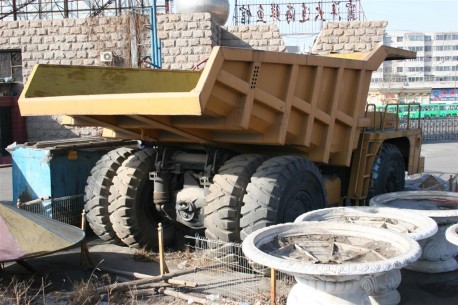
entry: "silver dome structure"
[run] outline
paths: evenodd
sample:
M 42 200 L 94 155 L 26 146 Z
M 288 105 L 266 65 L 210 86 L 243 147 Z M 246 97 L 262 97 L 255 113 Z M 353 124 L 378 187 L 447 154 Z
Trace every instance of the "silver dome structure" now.
M 206 12 L 210 13 L 215 20 L 221 25 L 224 25 L 228 19 L 229 15 L 230 8 L 229 4 L 229 0 L 197 0 L 193 1 L 187 0 L 175 0 L 175 7 L 176 13 L 191 13 Z

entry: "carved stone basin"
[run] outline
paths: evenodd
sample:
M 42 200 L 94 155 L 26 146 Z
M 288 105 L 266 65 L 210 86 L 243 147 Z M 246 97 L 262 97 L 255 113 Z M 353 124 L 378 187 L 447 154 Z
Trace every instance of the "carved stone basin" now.
M 421 214 L 430 217 L 436 221 L 438 225 L 438 232 L 434 235 L 426 239 L 419 241 L 422 248 L 422 254 L 419 260 L 404 268 L 409 270 L 430 273 L 437 273 L 453 271 L 458 269 L 458 264 L 454 257 L 458 254 L 458 246 L 448 242 L 445 236 L 446 229 L 452 225 L 458 222 L 458 193 L 437 191 L 407 191 L 405 192 L 396 192 L 379 195 L 372 198 L 369 203 L 371 206 L 384 207 L 390 207 Z
M 424 239 L 436 234 L 438 227 L 434 220 L 425 216 L 393 208 L 375 207 L 359 206 L 357 207 L 341 207 L 322 209 L 308 212 L 299 216 L 295 221 L 295 223 L 310 221 L 341 223 L 351 223 L 371 227 L 382 228 L 396 232 L 407 234 L 409 237 L 417 241 Z M 388 305 L 395 305 L 400 303 L 401 297 L 397 289 L 401 282 L 401 274 L 400 269 L 394 269 L 377 276 L 363 280 L 362 286 L 368 294 L 371 304 Z
M 350 224 L 324 222 L 285 223 L 268 227 L 256 231 L 248 235 L 243 242 L 242 248 L 245 255 L 254 262 L 283 272 L 295 276 L 297 284 L 290 291 L 287 304 L 371 304 L 367 294 L 360 284 L 364 278 L 371 277 L 394 269 L 398 269 L 416 260 L 420 255 L 420 248 L 417 242 L 406 235 L 382 229 Z
M 458 224 L 454 224 L 446 229 L 446 233 L 445 234 L 447 241 L 453 244 L 458 246 Z

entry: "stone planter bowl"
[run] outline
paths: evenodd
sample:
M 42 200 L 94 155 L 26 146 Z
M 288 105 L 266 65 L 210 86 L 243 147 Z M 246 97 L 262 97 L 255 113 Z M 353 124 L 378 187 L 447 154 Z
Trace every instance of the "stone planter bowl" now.
M 455 224 L 447 228 L 445 234 L 447 241 L 453 244 L 458 246 L 458 224 Z
M 360 206 L 353 207 L 339 207 L 323 209 L 308 212 L 299 216 L 294 223 L 299 223 L 307 221 L 334 222 L 335 223 L 352 223 L 365 226 L 382 228 L 396 232 L 407 234 L 411 238 L 417 241 L 427 238 L 437 233 L 438 227 L 436 223 L 432 218 L 422 215 L 393 208 Z M 401 300 L 401 296 L 397 289 L 401 282 L 401 274 L 400 269 L 394 269 L 383 274 L 367 279 L 363 279 L 362 286 L 368 294 L 372 305 L 394 305 L 399 304 Z
M 447 241 L 445 233 L 448 227 L 458 222 L 458 193 L 437 191 L 407 191 L 405 192 L 396 192 L 379 195 L 372 198 L 369 203 L 371 206 L 396 208 L 401 211 L 414 212 L 430 217 L 436 221 L 438 225 L 438 232 L 429 238 L 419 241 L 422 248 L 422 254 L 419 260 L 405 268 L 417 272 L 435 273 L 450 272 L 458 269 L 458 264 L 455 258 L 458 253 L 458 246 Z
M 353 207 L 339 207 L 316 210 L 301 215 L 294 221 L 297 223 L 308 221 L 328 221 L 342 223 L 352 223 L 365 226 L 376 227 L 384 226 L 383 228 L 393 231 L 406 234 L 411 238 L 417 241 L 431 236 L 437 233 L 438 227 L 435 221 L 431 218 L 420 214 L 416 214 L 409 211 L 400 211 L 399 209 L 382 207 L 358 206 Z

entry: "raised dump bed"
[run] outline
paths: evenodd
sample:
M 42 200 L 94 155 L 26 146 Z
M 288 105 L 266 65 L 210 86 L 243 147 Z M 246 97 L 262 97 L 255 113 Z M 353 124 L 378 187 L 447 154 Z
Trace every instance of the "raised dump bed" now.
M 178 143 L 198 143 L 225 146 L 230 143 L 232 149 L 240 151 L 266 151 L 266 144 L 272 151 L 281 146 L 282 153 L 301 152 L 311 161 L 333 165 L 350 165 L 353 150 L 357 148 L 360 129 L 369 125 L 369 119 L 365 118 L 365 107 L 372 71 L 376 70 L 385 59 L 415 58 L 415 52 L 380 46 L 369 52 L 323 56 L 291 54 L 219 47 L 214 47 L 203 71 L 180 71 L 97 67 L 36 65 L 19 100 L 21 114 L 26 116 L 47 115 L 66 115 L 65 124 L 104 127 L 104 136 Z

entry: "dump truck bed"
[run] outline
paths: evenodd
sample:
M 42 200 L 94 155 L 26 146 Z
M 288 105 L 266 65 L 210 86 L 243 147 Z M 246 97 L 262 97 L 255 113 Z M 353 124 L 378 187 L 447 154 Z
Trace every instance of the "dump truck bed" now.
M 231 48 L 214 47 L 203 71 L 181 71 L 100 67 L 63 66 L 41 65 L 35 66 L 19 100 L 21 114 L 26 116 L 47 115 L 67 115 L 65 123 L 73 125 L 105 127 L 104 136 L 176 143 L 195 143 L 212 144 L 218 146 L 230 144 L 232 148 L 246 151 L 255 146 L 288 149 L 305 153 L 311 161 L 337 165 L 350 165 L 352 151 L 357 147 L 360 129 L 367 126 L 369 120 L 365 116 L 365 106 L 372 73 L 386 59 L 415 58 L 414 52 L 380 46 L 370 52 L 326 56 L 304 55 Z

